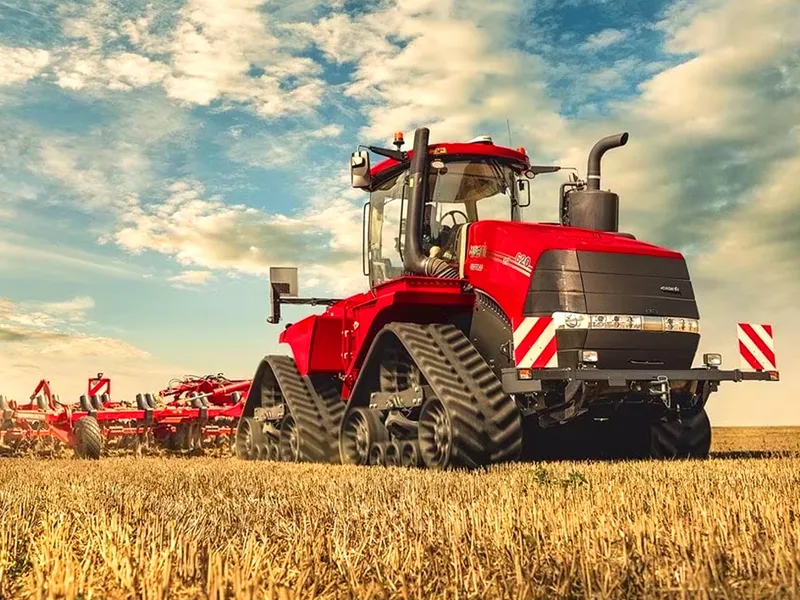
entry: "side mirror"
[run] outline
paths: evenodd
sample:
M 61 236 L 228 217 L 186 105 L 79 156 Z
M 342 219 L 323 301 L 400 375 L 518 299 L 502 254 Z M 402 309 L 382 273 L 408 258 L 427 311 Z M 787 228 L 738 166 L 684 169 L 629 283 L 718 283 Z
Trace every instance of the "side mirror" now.
M 530 182 L 526 179 L 521 178 L 517 180 L 518 200 L 518 206 L 523 208 L 530 206 L 531 202 L 530 193 Z
M 369 155 L 367 151 L 356 152 L 351 154 L 350 168 L 351 176 L 351 187 L 362 189 L 369 187 L 371 183 L 370 166 L 370 162 Z
M 266 320 L 270 323 L 275 324 L 279 322 L 281 317 L 280 312 L 280 298 L 283 296 L 298 297 L 299 293 L 298 278 L 298 269 L 295 267 L 270 267 L 269 273 L 270 283 L 270 298 L 272 309 L 271 316 Z

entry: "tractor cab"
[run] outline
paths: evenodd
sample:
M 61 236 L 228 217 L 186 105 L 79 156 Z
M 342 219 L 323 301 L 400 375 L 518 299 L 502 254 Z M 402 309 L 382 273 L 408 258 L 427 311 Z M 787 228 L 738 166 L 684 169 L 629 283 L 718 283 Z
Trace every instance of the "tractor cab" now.
M 388 156 L 386 160 L 370 168 L 369 152 L 355 152 L 351 158 L 351 178 L 353 187 L 369 191 L 371 200 L 364 205 L 364 274 L 369 276 L 371 285 L 404 275 L 407 271 L 404 253 L 407 235 L 418 230 L 420 248 L 425 257 L 442 259 L 452 264 L 458 260 L 463 225 L 481 220 L 521 221 L 520 209 L 530 205 L 529 183 L 539 171 L 531 167 L 524 148 L 514 150 L 494 145 L 489 136 L 481 136 L 465 143 L 441 143 L 428 146 L 424 166 L 421 219 L 417 227 L 408 227 L 413 202 L 412 193 L 415 181 L 412 165 L 414 151 L 401 152 L 402 134 L 396 134 L 395 141 L 398 150 L 368 147 L 374 153 Z M 549 172 L 558 168 L 545 167 Z

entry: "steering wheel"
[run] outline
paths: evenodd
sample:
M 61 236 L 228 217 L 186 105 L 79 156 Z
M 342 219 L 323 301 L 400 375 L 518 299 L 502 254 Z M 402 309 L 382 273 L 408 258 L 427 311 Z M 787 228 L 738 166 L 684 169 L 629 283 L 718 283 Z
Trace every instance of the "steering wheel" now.
M 445 218 L 452 215 L 453 225 L 454 229 L 457 225 L 455 217 L 455 213 L 461 214 L 464 218 L 466 224 L 469 220 L 468 216 L 462 211 L 457 209 L 454 209 L 444 214 L 441 218 L 440 223 L 443 224 Z

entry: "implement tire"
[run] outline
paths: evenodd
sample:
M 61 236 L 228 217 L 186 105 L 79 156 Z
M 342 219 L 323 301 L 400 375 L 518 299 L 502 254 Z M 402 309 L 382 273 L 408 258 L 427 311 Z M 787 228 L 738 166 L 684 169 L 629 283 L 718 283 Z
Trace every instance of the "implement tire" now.
M 103 442 L 103 436 L 98 421 L 93 417 L 87 416 L 79 419 L 75 424 L 74 432 L 76 443 L 74 450 L 77 458 L 86 458 L 96 460 L 100 458 L 102 452 Z

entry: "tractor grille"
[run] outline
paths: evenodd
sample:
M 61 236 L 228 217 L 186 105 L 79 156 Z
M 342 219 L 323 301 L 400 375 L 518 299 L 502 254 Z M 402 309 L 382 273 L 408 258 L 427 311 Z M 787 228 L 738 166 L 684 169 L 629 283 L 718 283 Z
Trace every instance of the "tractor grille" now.
M 536 266 L 527 295 L 524 310 L 524 316 L 547 316 L 557 312 L 683 317 L 697 320 L 699 315 L 686 263 L 683 259 L 626 254 L 569 250 L 551 250 L 543 253 Z M 560 366 L 570 366 L 576 355 L 569 350 L 586 349 L 598 351 L 598 368 L 687 368 L 691 366 L 699 341 L 699 336 L 695 334 L 668 332 L 586 330 L 562 331 L 557 334 Z

